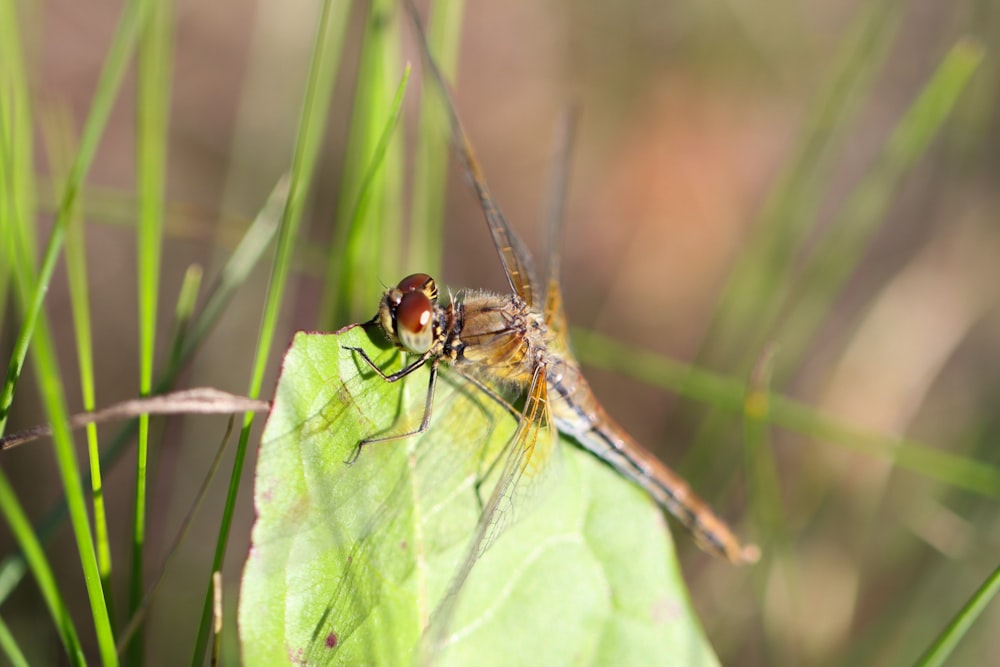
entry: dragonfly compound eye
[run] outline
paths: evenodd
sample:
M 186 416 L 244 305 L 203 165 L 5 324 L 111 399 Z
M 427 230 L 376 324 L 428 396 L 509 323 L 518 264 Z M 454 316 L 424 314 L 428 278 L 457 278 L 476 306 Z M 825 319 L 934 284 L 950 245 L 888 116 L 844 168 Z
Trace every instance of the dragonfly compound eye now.
M 402 345 L 409 351 L 420 354 L 427 351 L 433 343 L 434 336 L 433 325 L 434 307 L 430 298 L 422 291 L 412 291 L 404 294 L 395 310 L 395 331 Z
M 432 302 L 436 302 L 438 294 L 438 290 L 435 280 L 427 274 L 421 273 L 416 273 L 404 278 L 398 283 L 397 288 L 401 293 L 420 292 Z

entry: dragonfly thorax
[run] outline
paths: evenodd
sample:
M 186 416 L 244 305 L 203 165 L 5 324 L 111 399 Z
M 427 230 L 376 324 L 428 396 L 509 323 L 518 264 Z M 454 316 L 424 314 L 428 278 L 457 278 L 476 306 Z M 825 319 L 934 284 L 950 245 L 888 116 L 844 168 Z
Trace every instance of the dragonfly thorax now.
M 418 273 L 406 277 L 395 286 L 386 291 L 381 301 L 377 318 L 381 326 L 393 344 L 409 352 L 420 354 L 427 352 L 438 338 L 436 310 L 438 292 L 435 280 L 427 274 Z

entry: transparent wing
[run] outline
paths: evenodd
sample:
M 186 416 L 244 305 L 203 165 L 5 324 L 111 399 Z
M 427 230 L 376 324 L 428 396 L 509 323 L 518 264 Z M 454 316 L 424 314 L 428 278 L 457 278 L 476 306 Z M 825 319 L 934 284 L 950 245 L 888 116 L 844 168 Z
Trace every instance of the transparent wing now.
M 453 616 L 460 600 L 461 591 L 476 562 L 513 520 L 516 509 L 523 506 L 523 493 L 530 493 L 538 481 L 551 467 L 556 439 L 550 418 L 545 367 L 540 365 L 535 370 L 517 429 L 503 455 L 502 466 L 487 500 L 462 562 L 448 586 L 440 603 L 432 615 L 422 645 L 422 664 L 432 664 L 438 654 L 447 649 L 448 634 Z
M 545 321 L 553 337 L 552 349 L 563 356 L 570 354 L 568 327 L 560 285 L 561 246 L 565 216 L 565 207 L 567 196 L 572 147 L 578 115 L 577 110 L 571 107 L 562 116 L 558 129 L 549 188 L 549 197 L 546 216 L 548 263 L 548 278 L 544 308 Z
M 568 360 L 573 358 L 570 346 L 568 324 L 565 313 L 560 283 L 553 279 L 548 282 L 544 312 L 545 322 L 549 329 L 551 336 L 549 348 L 561 358 Z
M 412 2 L 406 2 L 407 7 L 411 14 L 425 63 L 441 93 L 448 116 L 455 145 L 461 164 L 472 184 L 480 203 L 495 246 L 504 268 L 511 290 L 520 296 L 530 305 L 541 305 L 537 300 L 541 294 L 539 290 L 532 259 L 526 247 L 510 226 L 491 193 L 468 138 L 457 115 L 447 84 L 439 68 L 431 55 L 424 30 L 417 11 Z

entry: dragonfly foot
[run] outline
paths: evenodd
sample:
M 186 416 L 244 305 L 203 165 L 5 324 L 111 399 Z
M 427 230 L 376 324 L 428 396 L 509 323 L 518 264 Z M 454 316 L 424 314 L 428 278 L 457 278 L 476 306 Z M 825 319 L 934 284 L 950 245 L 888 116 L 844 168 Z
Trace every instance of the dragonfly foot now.
M 474 484 L 474 490 L 480 513 L 481 514 L 484 512 L 485 505 L 482 494 L 483 479 L 477 479 Z
M 349 466 L 353 465 L 358 459 L 365 444 L 367 444 L 366 441 L 361 441 L 354 450 L 352 454 L 349 458 L 345 459 L 345 464 Z

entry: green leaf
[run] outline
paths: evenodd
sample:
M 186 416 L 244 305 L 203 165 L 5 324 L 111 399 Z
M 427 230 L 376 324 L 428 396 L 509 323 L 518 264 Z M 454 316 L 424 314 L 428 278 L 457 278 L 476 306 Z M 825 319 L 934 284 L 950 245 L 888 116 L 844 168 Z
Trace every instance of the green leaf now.
M 386 346 L 380 334 L 356 325 L 335 334 L 298 334 L 286 356 L 258 458 L 255 487 L 256 519 L 240 595 L 239 625 L 245 664 L 362 664 L 405 665 L 420 662 L 422 633 L 431 619 L 446 622 L 444 648 L 433 656 L 436 665 L 717 664 L 691 609 L 662 514 L 640 490 L 567 440 L 560 442 L 543 473 L 521 477 L 514 507 L 503 507 L 482 554 L 457 596 L 438 606 L 465 558 L 481 511 L 475 485 L 503 452 L 517 421 L 486 394 L 442 367 L 429 428 L 423 435 L 366 446 L 354 464 L 346 465 L 361 438 L 410 431 L 421 421 L 427 386 L 427 367 L 392 385 L 379 378 L 349 346 L 362 347 L 383 371 L 401 367 L 401 354 Z

